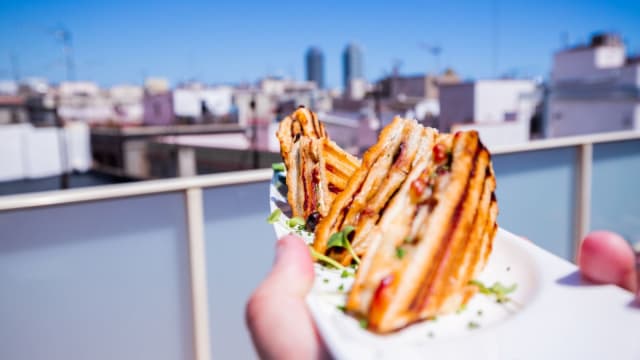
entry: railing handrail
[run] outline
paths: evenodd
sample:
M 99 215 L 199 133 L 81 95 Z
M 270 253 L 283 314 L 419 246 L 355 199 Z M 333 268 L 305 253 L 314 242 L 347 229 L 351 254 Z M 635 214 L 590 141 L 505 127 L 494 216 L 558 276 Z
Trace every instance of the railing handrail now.
M 492 154 L 501 154 L 528 151 L 544 150 L 546 149 L 576 146 L 587 144 L 592 144 L 640 139 L 640 131 L 634 130 L 628 130 L 626 131 L 620 131 L 591 134 L 535 140 L 524 143 L 518 144 L 497 146 L 490 149 Z
M 148 195 L 152 194 L 183 191 L 193 188 L 208 188 L 264 181 L 270 180 L 272 175 L 272 169 L 236 171 L 217 174 L 178 178 L 142 181 L 133 183 L 104 185 L 72 189 L 61 191 L 57 190 L 0 197 L 0 211 L 59 205 L 65 204 L 127 197 Z
M 0 211 L 39 207 L 134 196 L 139 196 L 160 193 L 183 191 L 190 188 L 207 188 L 263 181 L 267 181 L 271 178 L 272 170 L 267 169 L 228 172 L 219 174 L 203 175 L 193 177 L 151 180 L 125 184 L 115 184 L 72 189 L 64 191 L 49 191 L 0 197 Z M 496 147 L 490 150 L 494 154 L 503 154 L 527 151 L 533 151 L 601 143 L 640 139 L 640 131 L 622 131 L 538 140 L 516 145 L 508 145 Z

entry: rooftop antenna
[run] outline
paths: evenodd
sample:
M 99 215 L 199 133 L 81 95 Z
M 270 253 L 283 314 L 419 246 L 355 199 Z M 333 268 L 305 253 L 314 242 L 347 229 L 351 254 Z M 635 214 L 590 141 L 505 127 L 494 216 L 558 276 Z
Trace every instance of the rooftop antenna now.
M 56 104 L 55 115 L 55 123 L 58 128 L 59 148 L 62 168 L 62 172 L 60 176 L 60 189 L 68 189 L 70 185 L 70 178 L 69 171 L 66 134 L 64 130 L 65 122 L 60 115 L 57 108 L 59 104 Z M 65 26 L 60 26 L 52 32 L 53 34 L 58 41 L 63 45 L 64 58 L 66 67 L 66 77 L 69 82 L 75 80 L 75 65 L 73 59 L 72 36 L 70 31 Z
M 421 49 L 427 52 L 432 56 L 434 57 L 435 63 L 435 70 L 437 76 L 441 71 L 440 66 L 440 60 L 441 54 L 443 50 L 441 46 L 437 45 L 433 45 L 425 42 L 420 42 L 419 45 L 420 49 Z
M 399 59 L 393 59 L 392 64 L 392 76 L 395 77 L 399 76 L 400 68 L 402 67 L 403 63 L 403 61 Z
M 498 0 L 493 0 L 492 3 L 492 64 L 494 78 L 498 74 L 499 60 L 499 7 Z
M 52 32 L 53 34 L 58 41 L 63 45 L 63 49 L 66 71 L 66 77 L 69 82 L 75 80 L 75 65 L 73 59 L 72 34 L 65 26 L 60 26 Z
M 18 83 L 20 79 L 19 66 L 19 61 L 18 57 L 14 51 L 10 55 L 11 73 L 13 78 L 16 83 Z

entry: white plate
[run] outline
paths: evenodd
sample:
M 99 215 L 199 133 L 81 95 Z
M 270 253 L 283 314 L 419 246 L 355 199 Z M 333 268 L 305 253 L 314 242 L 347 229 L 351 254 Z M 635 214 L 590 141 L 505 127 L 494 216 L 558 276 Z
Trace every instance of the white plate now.
M 438 359 L 514 359 L 567 358 L 597 359 L 613 355 L 618 359 L 640 359 L 640 343 L 634 334 L 640 334 L 640 311 L 630 305 L 631 295 L 613 286 L 598 286 L 583 284 L 573 265 L 500 228 L 495 239 L 493 251 L 485 269 L 478 280 L 490 285 L 497 281 L 506 285 L 517 284 L 517 290 L 509 295 L 511 302 L 499 305 L 493 298 L 480 294 L 475 295 L 465 309 L 458 313 L 440 317 L 435 321 L 421 322 L 389 335 L 377 335 L 362 329 L 356 320 L 339 310 L 353 281 L 352 277 L 342 278 L 340 272 L 317 264 L 314 286 L 307 300 L 320 333 L 333 356 L 340 359 L 403 359 L 428 357 Z M 289 211 L 283 185 L 275 175 L 270 188 L 271 211 L 280 208 L 284 213 L 274 227 L 278 238 L 294 231 L 286 225 Z M 308 242 L 313 241 L 310 233 L 297 231 Z

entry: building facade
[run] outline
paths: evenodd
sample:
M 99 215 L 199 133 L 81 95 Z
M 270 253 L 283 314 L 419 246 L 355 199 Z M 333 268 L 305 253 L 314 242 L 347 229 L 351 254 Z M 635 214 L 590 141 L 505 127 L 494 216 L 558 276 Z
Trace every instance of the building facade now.
M 532 80 L 495 79 L 497 80 L 481 80 L 456 84 L 443 85 L 439 87 L 440 109 L 439 127 L 442 131 L 477 130 L 483 142 L 489 147 L 527 142 L 530 138 L 530 131 L 531 121 L 541 100 L 536 82 Z
M 363 78 L 363 56 L 360 47 L 355 44 L 349 44 L 344 50 L 342 55 L 343 75 L 343 85 L 346 90 L 349 86 L 349 85 L 352 80 L 361 79 Z
M 589 44 L 560 51 L 554 55 L 548 107 L 546 117 L 546 136 L 555 137 L 600 132 L 640 129 L 640 57 L 627 57 L 625 46 L 618 35 L 612 34 L 599 34 L 594 36 Z
M 318 88 L 322 89 L 325 85 L 324 80 L 324 57 L 323 53 L 319 48 L 315 47 L 311 47 L 307 52 L 305 61 L 306 69 L 306 77 L 307 81 L 314 81 Z

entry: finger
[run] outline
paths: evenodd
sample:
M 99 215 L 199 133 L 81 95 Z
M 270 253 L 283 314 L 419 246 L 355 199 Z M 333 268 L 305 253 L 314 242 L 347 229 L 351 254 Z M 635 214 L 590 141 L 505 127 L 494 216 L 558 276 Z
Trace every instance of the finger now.
M 578 262 L 581 273 L 588 279 L 594 282 L 599 283 L 616 284 L 628 290 L 635 292 L 637 289 L 635 265 L 635 255 L 630 245 L 619 235 L 611 232 L 603 231 L 596 231 L 587 235 L 581 244 L 579 253 Z
M 314 283 L 313 263 L 307 246 L 300 238 L 293 236 L 285 236 L 277 242 L 275 263 L 270 273 L 249 300 L 246 311 L 247 321 L 256 349 L 262 359 L 284 359 L 319 358 L 324 356 L 325 352 L 317 334 L 310 314 L 306 305 L 305 298 Z

